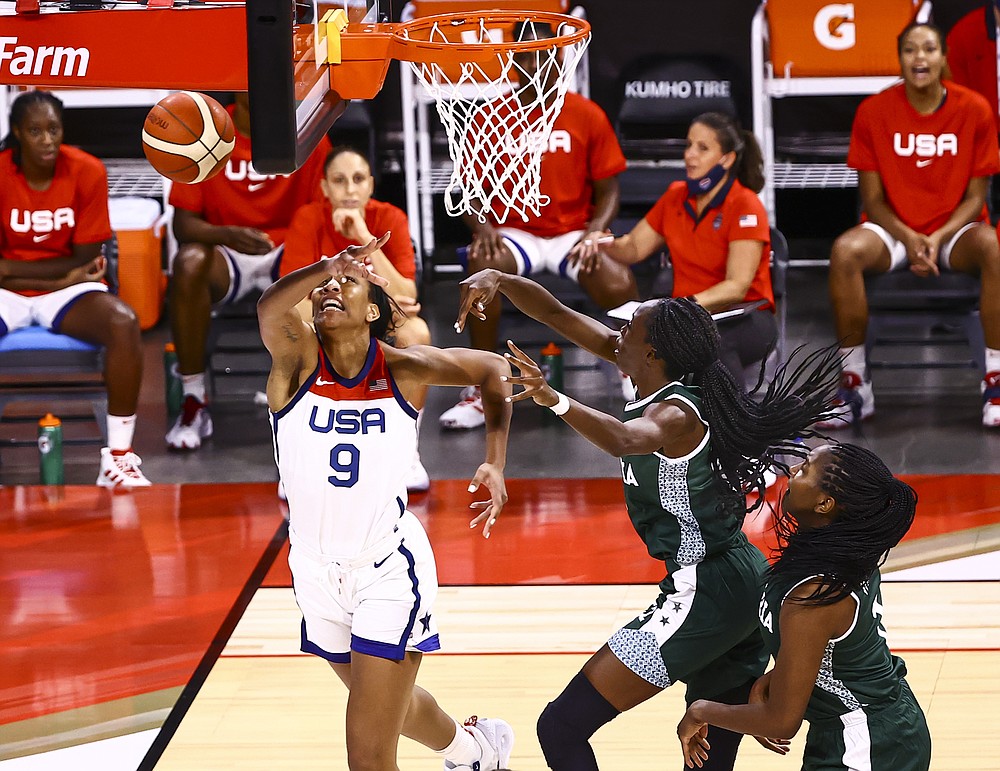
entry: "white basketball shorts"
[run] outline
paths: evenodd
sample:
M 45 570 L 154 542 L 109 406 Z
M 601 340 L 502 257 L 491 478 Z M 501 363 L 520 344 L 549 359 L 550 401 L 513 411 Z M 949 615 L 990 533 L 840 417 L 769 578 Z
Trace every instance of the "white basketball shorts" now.
M 438 588 L 435 559 L 428 539 L 420 521 L 407 510 L 400 518 L 393 533 L 363 553 L 350 558 L 324 557 L 292 541 L 289 557 L 296 601 L 302 613 L 301 650 L 336 663 L 349 663 L 352 651 L 393 660 L 403 660 L 406 651 L 432 652 L 440 648 L 434 606 Z
M 567 257 L 568 253 L 585 234 L 583 230 L 575 231 L 551 238 L 544 238 L 510 227 L 501 227 L 496 229 L 512 253 L 517 264 L 517 275 L 529 276 L 545 271 L 578 281 L 579 265 L 570 265 Z
M 80 297 L 91 292 L 107 292 L 108 288 L 104 283 L 88 281 L 79 283 L 62 289 L 36 296 L 25 296 L 0 288 L 0 336 L 27 326 L 36 325 L 57 333 L 65 315 Z

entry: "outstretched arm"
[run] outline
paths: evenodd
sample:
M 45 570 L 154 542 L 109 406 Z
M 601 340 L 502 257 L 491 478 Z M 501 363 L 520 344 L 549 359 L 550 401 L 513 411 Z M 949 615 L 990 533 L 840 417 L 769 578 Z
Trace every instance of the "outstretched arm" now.
M 764 737 L 790 738 L 796 734 L 800 726 L 819 671 L 821 661 L 828 642 L 844 634 L 853 622 L 856 604 L 852 596 L 828 606 L 807 605 L 792 600 L 807 598 L 817 585 L 811 582 L 796 589 L 781 606 L 779 621 L 782 645 L 770 676 L 768 698 L 764 701 L 743 705 L 730 705 L 701 700 L 692 703 L 678 727 L 678 733 L 687 767 L 701 767 L 710 750 L 705 735 L 706 726 L 713 725 L 735 732 Z
M 704 427 L 691 410 L 673 402 L 658 402 L 647 407 L 641 417 L 624 423 L 616 417 L 587 406 L 553 390 L 544 379 L 537 364 L 512 342 L 507 342 L 512 353 L 507 355 L 512 365 L 522 371 L 520 376 L 511 378 L 511 383 L 525 387 L 523 391 L 511 397 L 511 401 L 521 401 L 531 398 L 539 405 L 557 409 L 557 414 L 578 433 L 599 448 L 615 457 L 647 454 L 661 450 L 673 457 L 680 457 L 694 450 L 704 435 Z M 559 405 L 560 399 L 567 400 L 562 409 Z
M 346 275 L 366 279 L 384 286 L 386 281 L 373 273 L 364 260 L 373 251 L 381 247 L 390 236 L 388 232 L 380 239 L 371 241 L 363 246 L 352 246 L 332 258 L 321 260 L 299 269 L 281 278 L 265 290 L 257 304 L 259 327 L 262 339 L 273 360 L 267 387 L 268 403 L 272 410 L 281 409 L 291 398 L 299 387 L 299 374 L 314 363 L 317 344 L 315 333 L 296 309 L 296 305 L 309 295 L 313 289 L 331 279 Z
M 507 500 L 503 471 L 505 466 L 510 420 L 512 408 L 508 398 L 511 392 L 509 364 L 495 353 L 461 348 L 442 349 L 431 346 L 412 346 L 402 350 L 384 346 L 388 363 L 399 386 L 405 392 L 416 384 L 460 386 L 475 385 L 481 388 L 486 430 L 486 454 L 469 487 L 472 493 L 482 484 L 486 484 L 491 496 L 490 501 L 473 504 L 474 508 L 483 508 L 484 512 L 471 521 L 470 528 L 485 522 L 483 533 L 488 539 L 490 531 Z
M 469 314 L 481 320 L 485 320 L 485 309 L 499 291 L 511 301 L 522 312 L 559 333 L 577 345 L 609 361 L 615 361 L 614 347 L 617 333 L 598 321 L 565 306 L 543 287 L 529 279 L 489 269 L 474 274 L 460 283 L 460 306 L 455 328 L 459 333 L 464 327 L 466 319 Z

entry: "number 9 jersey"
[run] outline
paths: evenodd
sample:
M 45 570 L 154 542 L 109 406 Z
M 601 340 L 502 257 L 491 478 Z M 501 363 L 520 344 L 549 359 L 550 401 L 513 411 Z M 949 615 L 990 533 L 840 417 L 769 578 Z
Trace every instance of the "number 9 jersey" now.
M 272 415 L 275 457 L 290 510 L 290 541 L 325 555 L 347 557 L 361 553 L 391 535 L 407 504 L 405 478 L 416 452 L 416 410 L 402 397 L 392 377 L 379 341 L 372 337 L 366 361 L 360 373 L 348 380 L 337 373 L 321 347 L 316 369 L 286 406 Z

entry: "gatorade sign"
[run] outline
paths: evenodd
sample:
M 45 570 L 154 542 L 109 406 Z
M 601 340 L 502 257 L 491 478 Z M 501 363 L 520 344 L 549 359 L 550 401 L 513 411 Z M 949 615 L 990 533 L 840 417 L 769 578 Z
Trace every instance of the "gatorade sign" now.
M 828 50 L 841 51 L 853 47 L 856 43 L 856 29 L 854 21 L 854 4 L 833 4 L 822 7 L 814 18 L 813 31 L 817 41 Z
M 898 75 L 899 67 L 896 52 L 896 36 L 915 16 L 919 5 L 912 0 L 856 0 L 844 4 L 824 0 L 768 0 L 766 8 L 770 34 L 771 59 L 775 76 L 812 77 Z

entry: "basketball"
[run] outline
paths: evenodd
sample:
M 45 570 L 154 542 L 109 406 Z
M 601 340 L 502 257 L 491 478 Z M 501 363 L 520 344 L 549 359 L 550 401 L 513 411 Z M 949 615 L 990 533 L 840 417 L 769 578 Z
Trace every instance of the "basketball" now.
M 227 110 L 214 99 L 201 93 L 182 91 L 167 96 L 152 107 L 146 117 L 142 133 L 143 150 L 148 161 L 158 173 L 177 183 L 198 183 L 210 178 L 220 171 L 234 149 L 235 143 L 235 129 Z

